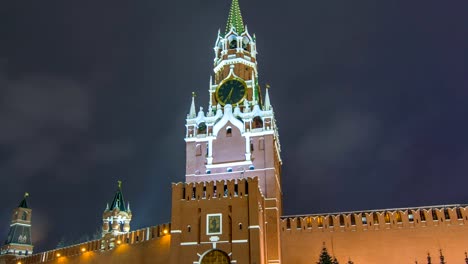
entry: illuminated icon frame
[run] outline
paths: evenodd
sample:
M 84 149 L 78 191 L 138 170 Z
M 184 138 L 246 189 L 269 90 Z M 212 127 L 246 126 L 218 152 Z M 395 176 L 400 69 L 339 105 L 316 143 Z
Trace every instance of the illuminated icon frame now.
M 206 219 L 206 234 L 209 235 L 218 235 L 222 234 L 222 214 L 220 213 L 216 213 L 218 214 L 207 214 Z

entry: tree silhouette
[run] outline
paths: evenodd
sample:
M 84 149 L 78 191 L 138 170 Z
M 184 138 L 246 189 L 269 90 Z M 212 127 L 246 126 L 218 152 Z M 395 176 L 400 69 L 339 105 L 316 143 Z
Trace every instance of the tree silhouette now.
M 317 264 L 339 264 L 335 257 L 333 260 L 332 258 L 329 254 L 325 245 L 325 243 L 324 242 L 321 253 L 319 257 L 319 262 L 318 260 Z

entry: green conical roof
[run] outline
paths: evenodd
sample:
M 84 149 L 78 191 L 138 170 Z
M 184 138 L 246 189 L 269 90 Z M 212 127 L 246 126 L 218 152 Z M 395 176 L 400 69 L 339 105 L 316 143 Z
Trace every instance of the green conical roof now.
M 27 208 L 25 209 L 29 208 L 27 202 L 26 197 L 30 196 L 29 195 L 29 193 L 25 193 L 23 200 L 21 201 L 18 207 L 21 208 Z
M 121 186 L 122 182 L 120 181 L 118 181 L 118 189 L 115 195 L 111 205 L 110 210 L 112 210 L 115 208 L 119 208 L 120 211 L 126 211 L 126 208 L 124 199 Z
M 230 10 L 226 28 L 226 35 L 231 29 L 233 27 L 237 34 L 242 34 L 245 30 L 243 21 L 240 9 L 238 0 L 232 0 L 231 8 Z

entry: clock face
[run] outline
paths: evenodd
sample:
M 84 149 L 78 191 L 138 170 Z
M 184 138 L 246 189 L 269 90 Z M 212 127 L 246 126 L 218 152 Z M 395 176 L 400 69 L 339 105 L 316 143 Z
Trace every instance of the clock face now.
M 216 91 L 216 98 L 219 103 L 223 106 L 227 104 L 236 105 L 242 102 L 246 95 L 247 89 L 246 91 L 246 86 L 245 82 L 241 79 L 237 78 L 231 78 L 233 79 L 228 79 L 222 82 L 218 87 Z

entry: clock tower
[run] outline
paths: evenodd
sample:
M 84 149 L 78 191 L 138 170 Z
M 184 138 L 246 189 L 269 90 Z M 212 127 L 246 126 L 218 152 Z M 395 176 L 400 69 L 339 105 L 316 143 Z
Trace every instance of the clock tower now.
M 279 231 L 279 220 L 282 212 L 281 169 L 280 143 L 273 108 L 270 103 L 268 84 L 263 98 L 262 96 L 257 67 L 256 35 L 251 35 L 243 21 L 238 0 L 232 0 L 231 6 L 225 31 L 219 31 L 214 46 L 213 74 L 208 85 L 209 101 L 206 108 L 200 107 L 197 113 L 194 93 L 186 122 L 186 183 L 173 184 L 172 229 L 172 263 L 179 263 L 176 259 L 189 259 L 193 254 L 200 257 L 192 263 L 217 263 L 202 259 L 223 258 L 240 263 L 281 263 Z M 237 248 L 238 243 L 247 243 L 242 249 Z M 205 243 L 212 245 L 211 251 L 204 247 Z

